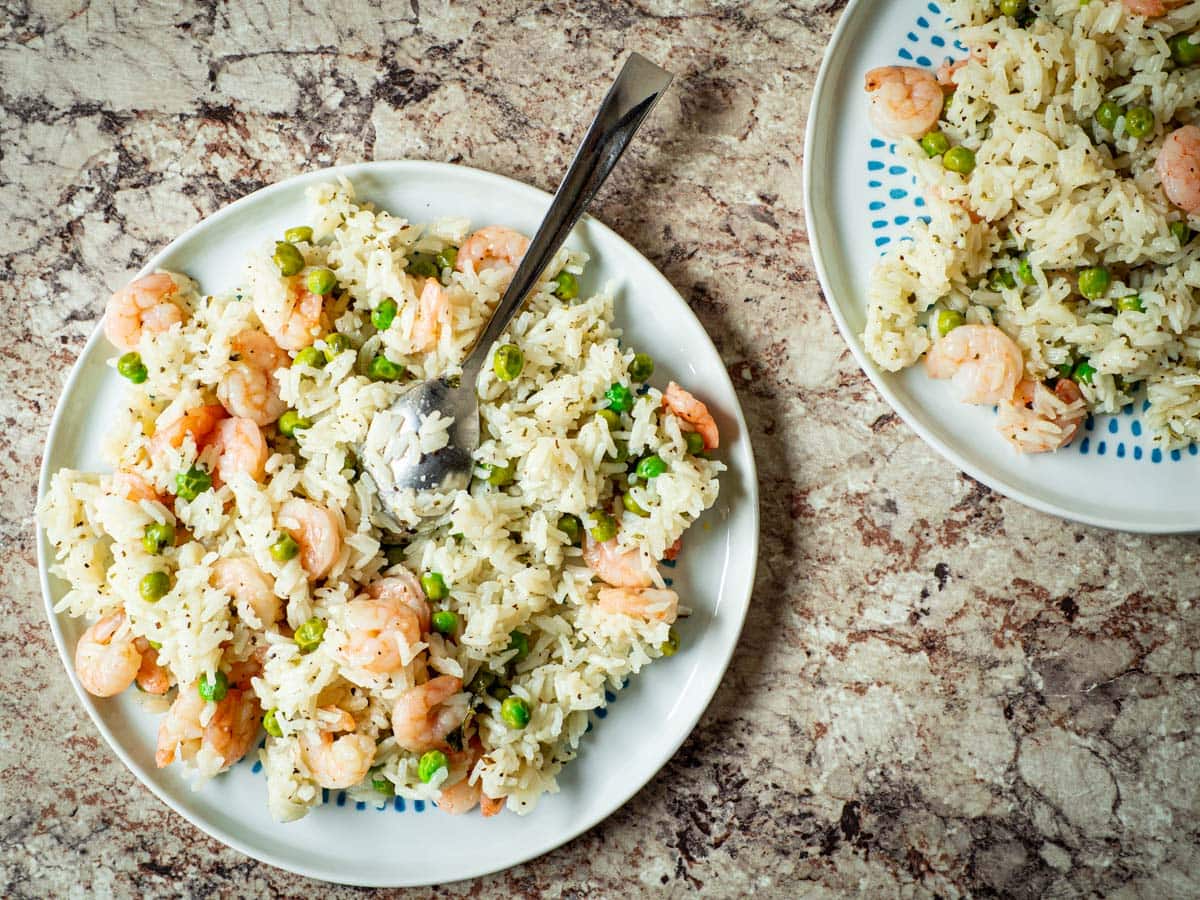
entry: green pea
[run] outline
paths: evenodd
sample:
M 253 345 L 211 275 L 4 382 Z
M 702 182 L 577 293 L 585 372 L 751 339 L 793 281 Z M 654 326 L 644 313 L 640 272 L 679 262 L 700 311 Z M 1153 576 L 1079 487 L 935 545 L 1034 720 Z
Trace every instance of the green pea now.
M 490 485 L 497 487 L 502 487 L 511 483 L 514 479 L 515 467 L 510 461 L 504 465 L 484 464 L 488 472 L 487 480 Z
M 529 652 L 529 640 L 527 635 L 519 631 L 514 631 L 510 633 L 510 641 L 506 649 L 508 651 L 517 651 L 512 661 L 520 661 L 526 658 Z
M 203 700 L 210 702 L 219 702 L 226 697 L 228 686 L 228 679 L 225 673 L 221 671 L 217 671 L 213 680 L 208 679 L 207 673 L 202 673 L 197 684 L 198 693 Z
M 372 325 L 379 331 L 384 331 L 391 327 L 397 313 L 398 307 L 395 301 L 390 298 L 386 298 L 372 311 L 371 316 Z
M 1145 106 L 1132 107 L 1126 114 L 1125 121 L 1125 131 L 1133 137 L 1140 139 L 1149 135 L 1153 132 L 1155 125 L 1155 120 L 1153 112 Z
M 331 333 L 324 338 L 326 346 L 324 353 L 327 362 L 331 362 L 340 354 L 350 349 L 352 345 L 348 336 L 340 333 Z
M 506 344 L 496 349 L 493 358 L 493 369 L 497 377 L 503 381 L 512 381 L 520 375 L 524 366 L 524 355 L 520 348 L 512 344 Z
M 705 448 L 703 437 L 697 432 L 688 431 L 683 434 L 688 453 L 695 455 L 702 453 Z
M 1173 59 L 1179 66 L 1190 66 L 1200 62 L 1200 44 L 1193 42 L 1194 35 L 1183 33 L 1171 37 L 1167 42 Z
M 952 90 L 946 92 L 943 99 L 942 116 L 944 118 L 951 108 L 956 92 Z
M 482 667 L 472 679 L 468 686 L 468 691 L 479 696 L 487 692 L 497 680 L 497 675 L 488 669 Z
M 440 770 L 448 770 L 448 760 L 446 754 L 439 750 L 430 750 L 422 755 L 418 764 L 418 776 L 422 782 L 429 783 Z
M 393 796 L 395 792 L 392 782 L 384 776 L 373 776 L 371 781 L 373 789 L 377 792 L 389 796 Z
M 958 146 L 946 151 L 942 158 L 944 169 L 964 175 L 969 175 L 975 167 L 976 163 L 975 154 L 969 148 Z
M 1001 13 L 1006 16 L 1016 18 L 1026 12 L 1028 8 L 1027 0 L 1000 0 L 999 7 Z
M 175 475 L 176 495 L 187 501 L 195 500 L 199 495 L 212 487 L 211 476 L 204 470 L 194 466 L 183 472 Z
M 1021 258 L 1018 263 L 1017 272 L 1017 276 L 1021 282 L 1027 285 L 1032 285 L 1036 283 L 1036 278 L 1031 264 L 1027 259 Z
M 299 648 L 301 653 L 309 653 L 316 649 L 322 641 L 326 628 L 326 623 L 319 618 L 313 617 L 302 624 L 295 632 L 294 639 Z
M 1188 224 L 1183 221 L 1174 221 L 1169 224 L 1169 231 L 1177 240 L 1181 246 L 1185 245 L 1190 242 L 1194 235 Z
M 290 437 L 294 436 L 295 430 L 302 430 L 311 427 L 311 422 L 307 419 L 301 416 L 294 410 L 288 409 L 278 419 L 278 428 L 281 434 Z
M 610 388 L 605 391 L 605 397 L 608 399 L 610 408 L 618 412 L 626 412 L 630 411 L 633 405 L 633 395 L 629 388 L 619 383 L 614 383 Z
M 294 244 L 299 243 L 312 243 L 313 239 L 313 228 L 306 226 L 298 226 L 287 229 L 284 233 L 284 238 L 286 242 Z
M 142 542 L 144 549 L 151 554 L 158 554 L 166 547 L 174 545 L 175 537 L 175 528 L 171 523 L 151 523 L 145 527 Z
M 148 377 L 148 371 L 137 352 L 132 351 L 122 355 L 118 360 L 116 366 L 118 373 L 134 384 L 144 383 Z
M 285 533 L 275 542 L 270 546 L 269 551 L 273 559 L 278 562 L 283 563 L 295 558 L 299 552 L 299 546 L 296 540 L 289 534 Z
M 553 292 L 555 296 L 562 300 L 570 300 L 574 298 L 578 295 L 578 281 L 574 275 L 564 270 L 559 273 L 554 279 L 555 287 Z
M 1073 365 L 1069 362 L 1058 365 L 1055 367 L 1061 378 L 1070 378 L 1073 370 Z
M 502 702 L 500 713 L 502 720 L 510 727 L 516 729 L 522 729 L 528 725 L 530 718 L 530 711 L 527 703 L 521 698 L 514 696 L 509 696 Z
M 571 544 L 578 545 L 582 534 L 582 524 L 579 518 L 571 514 L 564 514 L 558 519 L 557 528 L 567 537 Z
M 1111 276 L 1106 268 L 1099 266 L 1082 269 L 1077 277 L 1078 289 L 1081 295 L 1090 300 L 1101 299 L 1107 292 L 1111 282 Z
M 324 268 L 318 268 L 310 271 L 307 277 L 307 287 L 310 292 L 317 295 L 325 295 L 334 289 L 337 283 L 337 278 L 331 270 Z
M 1097 109 L 1094 115 L 1096 122 L 1102 127 L 1111 132 L 1115 129 L 1116 123 L 1120 117 L 1124 114 L 1124 110 L 1120 105 L 1113 101 L 1109 100 L 1102 103 Z
M 1002 288 L 1013 289 L 1016 287 L 1016 279 L 1013 273 L 1007 269 L 1003 268 L 997 268 L 992 270 L 989 276 L 988 283 L 991 290 L 999 292 Z
M 657 477 L 666 471 L 667 465 L 661 457 L 655 454 L 642 458 L 638 463 L 636 469 L 636 475 L 644 480 L 649 480 Z
M 649 512 L 637 502 L 631 494 L 627 492 L 621 496 L 621 501 L 624 508 L 631 513 L 636 516 L 644 518 L 649 516 Z
M 143 576 L 139 583 L 139 593 L 142 599 L 149 603 L 156 603 L 170 591 L 171 587 L 170 577 L 163 571 L 154 571 Z
M 652 357 L 644 353 L 637 353 L 629 365 L 628 370 L 630 377 L 636 382 L 647 382 L 654 372 L 654 362 Z
M 923 136 L 920 141 L 921 146 L 929 158 L 933 158 L 944 154 L 950 147 L 949 139 L 940 130 L 934 130 Z
M 453 269 L 456 265 L 458 250 L 455 246 L 448 246 L 437 252 L 435 259 L 438 266 L 443 269 Z
M 273 260 L 283 276 L 292 276 L 300 272 L 304 265 L 304 258 L 301 252 L 294 244 L 284 241 L 275 242 L 275 250 L 273 256 Z
M 437 277 L 440 273 L 439 267 L 434 257 L 428 254 L 414 254 L 408 265 L 407 271 L 413 275 L 421 277 Z
M 602 511 L 598 510 L 589 514 L 589 532 L 594 540 L 601 543 L 611 539 L 616 535 L 617 525 L 613 517 Z
M 426 572 L 421 577 L 420 582 L 428 600 L 436 602 L 445 599 L 449 594 L 449 592 L 442 575 L 437 572 Z
M 1073 369 L 1071 375 L 1072 380 L 1088 384 L 1092 384 L 1093 378 L 1097 370 L 1086 361 L 1080 361 Z
M 391 361 L 384 355 L 380 354 L 375 356 L 368 365 L 368 375 L 372 380 L 389 382 L 399 380 L 405 373 L 405 368 Z
M 1116 302 L 1117 310 L 1123 312 L 1144 312 L 1145 310 L 1143 303 L 1139 295 L 1135 294 L 1120 298 Z
M 262 720 L 262 724 L 265 731 L 270 735 L 274 737 L 279 738 L 283 736 L 283 731 L 277 720 L 277 711 L 274 707 L 266 711 Z
M 965 319 L 962 313 L 956 310 L 948 309 L 940 309 L 935 313 L 934 320 L 934 324 L 939 336 L 943 337 L 956 328 L 965 324 Z
M 326 359 L 324 354 L 314 346 L 307 346 L 298 351 L 293 361 L 293 366 L 305 366 L 316 369 L 320 369 L 324 367 L 326 363 Z
M 453 634 L 457 631 L 459 623 L 459 618 L 457 614 L 452 611 L 446 610 L 441 610 L 433 613 L 431 620 L 434 630 L 442 634 Z
M 614 410 L 608 408 L 604 408 L 597 411 L 596 415 L 605 421 L 610 432 L 614 432 L 620 429 L 621 425 L 621 416 Z
M 673 627 L 669 629 L 667 640 L 660 645 L 660 651 L 663 657 L 672 657 L 678 652 L 680 640 L 679 635 Z

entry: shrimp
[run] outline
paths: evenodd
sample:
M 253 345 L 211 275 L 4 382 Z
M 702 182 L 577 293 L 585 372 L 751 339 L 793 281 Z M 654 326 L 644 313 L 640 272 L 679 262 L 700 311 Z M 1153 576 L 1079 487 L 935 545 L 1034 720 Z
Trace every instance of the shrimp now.
M 299 744 L 303 761 L 320 786 L 329 789 L 342 789 L 351 787 L 363 780 L 373 763 L 377 745 L 369 735 L 355 733 L 356 723 L 349 713 L 335 707 L 324 707 L 319 711 L 328 714 L 329 723 L 320 725 L 321 729 L 318 733 L 306 732 L 299 737 Z M 349 732 L 335 739 L 333 734 L 337 732 Z
M 252 419 L 236 417 L 219 420 L 207 445 L 216 449 L 218 456 L 213 471 L 214 483 L 218 485 L 232 475 L 238 473 L 248 474 L 253 481 L 261 482 L 265 476 L 265 469 L 269 451 L 267 443 L 259 426 Z
M 583 555 L 584 561 L 593 572 L 606 583 L 613 587 L 634 588 L 649 587 L 653 582 L 647 558 L 638 550 L 619 550 L 616 537 L 603 542 L 598 542 L 586 531 L 584 537 Z
M 218 560 L 213 567 L 212 580 L 213 586 L 229 595 L 234 602 L 241 619 L 256 618 L 264 628 L 272 625 L 279 619 L 282 612 L 281 599 L 275 595 L 273 582 L 254 562 L 247 558 L 236 557 Z
M 1002 331 L 994 325 L 970 324 L 955 328 L 935 343 L 926 355 L 925 364 L 927 374 L 933 378 L 952 378 L 962 393 L 961 400 L 968 403 L 1001 403 L 1012 398 L 1024 371 L 1024 364 L 1020 348 Z
M 153 458 L 160 458 L 168 447 L 177 449 L 181 447 L 186 437 L 190 434 L 196 444 L 198 451 L 202 448 L 217 425 L 226 415 L 224 408 L 219 404 L 210 404 L 189 410 L 167 423 L 158 425 L 154 434 L 149 443 L 149 452 Z
M 173 300 L 180 287 L 169 272 L 157 272 L 137 279 L 112 295 L 107 303 L 104 320 L 105 336 L 118 348 L 127 351 L 136 349 L 144 333 L 157 334 L 185 321 L 184 310 Z
M 1180 5 L 1187 0 L 1123 0 L 1125 7 L 1131 14 L 1151 18 L 1155 18 L 1165 16 L 1172 9 Z
M 508 269 L 511 275 L 528 249 L 529 239 L 514 230 L 496 225 L 482 228 L 470 235 L 458 250 L 456 265 L 457 271 L 478 275 L 481 271 L 493 269 Z
M 682 536 L 680 536 L 664 552 L 663 559 L 669 561 L 673 561 L 677 559 L 682 549 Z
M 231 339 L 231 346 L 238 359 L 217 385 L 217 397 L 231 415 L 249 419 L 261 426 L 266 426 L 277 420 L 287 406 L 280 398 L 279 385 L 273 373 L 291 363 L 289 357 L 267 334 L 247 328 Z
M 411 752 L 421 752 L 444 746 L 446 736 L 464 721 L 467 711 L 466 703 L 449 703 L 462 689 L 461 679 L 453 676 L 441 675 L 409 689 L 395 703 L 392 713 L 393 736 L 400 747 Z
M 401 566 L 397 568 L 387 576 L 367 586 L 366 591 L 371 598 L 393 601 L 405 606 L 414 612 L 418 620 L 421 633 L 429 633 L 431 618 L 431 611 L 423 590 L 417 578 L 407 569 Z
M 953 62 L 949 61 L 943 62 L 938 68 L 936 72 L 936 79 L 941 86 L 946 89 L 953 90 L 957 87 L 955 76 L 958 70 L 965 66 L 969 62 L 969 58 L 964 58 Z
M 284 503 L 279 511 L 279 520 L 289 534 L 299 544 L 301 564 L 313 581 L 326 575 L 332 568 L 342 550 L 342 525 L 338 517 L 326 507 L 311 501 L 293 498 Z
M 436 347 L 440 332 L 442 318 L 448 318 L 449 298 L 437 279 L 431 277 L 426 280 L 419 299 L 419 309 L 414 321 L 410 338 L 416 352 L 430 352 Z
M 156 765 L 161 769 L 174 761 L 177 752 L 184 761 L 193 759 L 202 748 L 221 757 L 220 772 L 228 769 L 245 755 L 258 733 L 261 717 L 261 709 L 255 694 L 241 687 L 230 687 L 222 700 L 216 702 L 215 709 L 206 726 L 200 722 L 208 703 L 199 694 L 197 682 L 180 688 L 178 695 L 160 724 L 155 757 Z
M 322 296 L 309 292 L 303 275 L 283 278 L 284 288 L 282 299 L 276 304 L 271 291 L 255 295 L 254 308 L 266 331 L 279 347 L 285 350 L 299 350 L 311 345 L 323 331 L 324 306 Z
M 158 501 L 160 497 L 151 484 L 137 473 L 126 471 L 119 471 L 113 474 L 109 490 L 110 495 L 135 503 L 145 500 Z
M 1191 215 L 1200 215 L 1200 128 L 1195 125 L 1186 125 L 1174 131 L 1165 138 L 1156 161 L 1156 170 L 1162 183 L 1164 193 L 1169 201 Z
M 448 753 L 449 770 L 447 777 L 448 786 L 442 788 L 436 801 L 438 809 L 450 815 L 462 815 L 469 812 L 482 802 L 482 789 L 479 782 L 471 783 L 470 776 L 475 765 L 482 753 L 482 746 L 475 737 L 469 746 L 461 751 Z
M 125 623 L 125 614 L 121 611 L 101 618 L 87 629 L 77 643 L 75 654 L 75 669 L 80 682 L 92 696 L 105 698 L 114 696 L 126 690 L 134 681 L 143 663 L 142 654 L 138 651 L 134 637 L 122 629 Z
M 1088 413 L 1081 392 L 1075 382 L 1069 379 L 1059 379 L 1052 392 L 1043 383 L 1026 380 L 1021 383 L 1011 401 L 1000 405 L 996 429 L 1020 452 L 1029 453 L 1054 451 L 1070 443 Z
M 170 672 L 158 662 L 158 653 L 145 638 L 137 638 L 134 643 L 141 657 L 141 664 L 136 675 L 136 680 L 139 687 L 148 693 L 159 695 L 167 694 L 172 684 Z
M 719 448 L 719 431 L 714 419 L 707 409 L 706 405 L 676 383 L 671 381 L 663 395 L 662 406 L 677 416 L 687 428 L 684 429 L 698 432 L 703 440 L 705 450 L 713 450 Z
M 417 615 L 407 606 L 401 605 L 393 599 L 377 599 L 353 600 L 346 605 L 345 622 L 345 639 L 337 650 L 346 665 L 356 666 L 377 674 L 386 674 L 397 670 L 403 663 L 400 640 L 409 648 L 420 642 L 422 631 Z
M 641 589 L 615 588 L 604 588 L 599 591 L 597 597 L 600 608 L 609 613 L 641 618 L 651 621 L 674 622 L 678 615 L 678 594 L 672 590 L 647 588 Z
M 493 798 L 481 793 L 480 802 L 481 815 L 485 818 L 489 818 L 501 812 L 505 806 L 505 802 L 504 798 Z
M 919 138 L 934 128 L 942 112 L 944 97 L 942 88 L 933 74 L 921 68 L 902 66 L 887 66 L 873 69 L 865 75 L 865 88 L 869 95 L 868 113 L 873 124 L 885 136 L 893 138 L 911 137 Z

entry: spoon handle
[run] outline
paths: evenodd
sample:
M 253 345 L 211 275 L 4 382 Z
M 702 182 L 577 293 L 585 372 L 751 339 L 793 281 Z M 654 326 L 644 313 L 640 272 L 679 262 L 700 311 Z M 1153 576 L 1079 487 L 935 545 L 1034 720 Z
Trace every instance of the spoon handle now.
M 602 103 L 554 197 L 552 202 L 487 327 L 478 342 L 465 369 L 476 369 L 471 364 L 481 365 L 491 346 L 505 329 L 599 189 L 614 168 L 640 126 L 671 82 L 673 76 L 637 53 L 632 52 Z

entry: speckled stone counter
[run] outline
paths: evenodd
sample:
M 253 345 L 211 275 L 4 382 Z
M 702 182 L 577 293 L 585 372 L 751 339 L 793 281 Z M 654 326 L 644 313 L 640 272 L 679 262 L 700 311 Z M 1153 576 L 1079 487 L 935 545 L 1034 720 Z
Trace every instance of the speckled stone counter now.
M 0 895 L 349 895 L 253 862 L 197 832 L 153 797 L 116 760 L 78 706 L 54 650 L 36 583 L 32 514 L 42 441 L 65 374 L 100 314 L 105 296 L 171 237 L 228 202 L 266 184 L 324 164 L 405 157 L 459 161 L 552 189 L 624 52 L 636 48 L 679 74 L 674 86 L 594 207 L 596 215 L 641 249 L 689 299 L 727 361 L 750 423 L 761 475 L 763 538 L 755 598 L 738 654 L 711 708 L 674 760 L 622 810 L 584 836 L 527 866 L 442 890 L 442 895 L 567 897 L 699 892 L 709 896 L 962 895 L 1179 897 L 1200 894 L 1200 700 L 1195 685 L 1200 646 L 1196 537 L 1140 538 L 1071 525 L 1025 509 L 955 472 L 898 421 L 860 372 L 835 329 L 813 273 L 801 207 L 801 145 L 811 84 L 843 0 L 784 3 L 621 2 L 288 4 L 275 1 L 223 4 L 12 3 L 0 5 L 0 207 L 4 212 L 0 418 L 0 708 Z

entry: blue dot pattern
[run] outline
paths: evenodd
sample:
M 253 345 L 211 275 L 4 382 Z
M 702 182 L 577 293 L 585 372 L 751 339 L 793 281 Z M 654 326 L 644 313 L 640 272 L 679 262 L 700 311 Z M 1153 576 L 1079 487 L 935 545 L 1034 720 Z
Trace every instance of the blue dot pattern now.
M 869 138 L 867 207 L 873 245 L 882 256 L 896 242 L 909 239 L 904 230 L 914 221 L 929 222 L 929 217 L 918 214 L 927 202 L 917 194 L 919 188 L 915 176 L 896 160 L 895 143 L 873 136 Z M 1154 465 L 1168 460 L 1177 462 L 1200 453 L 1196 445 L 1166 452 L 1143 439 L 1146 431 L 1132 403 L 1116 415 L 1100 415 L 1097 421 L 1089 417 L 1081 434 L 1069 446 L 1082 455 L 1111 456 L 1121 460 L 1140 461 L 1147 458 Z M 952 36 L 952 22 L 938 3 L 930 2 L 923 5 L 911 31 L 906 32 L 897 53 L 899 63 L 932 68 L 965 56 L 968 48 Z M 1139 403 L 1141 414 L 1149 410 L 1149 402 Z M 1106 434 L 1104 438 L 1088 436 L 1097 429 Z

